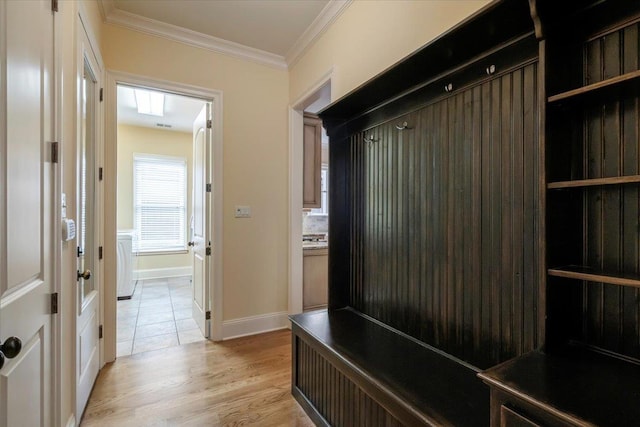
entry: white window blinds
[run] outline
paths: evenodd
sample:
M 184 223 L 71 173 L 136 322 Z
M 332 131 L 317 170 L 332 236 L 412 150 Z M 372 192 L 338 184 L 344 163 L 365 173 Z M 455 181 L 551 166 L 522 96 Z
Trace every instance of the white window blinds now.
M 186 211 L 187 167 L 186 159 L 161 156 L 134 154 L 134 227 L 137 233 L 136 246 L 136 252 L 156 252 L 185 250 Z

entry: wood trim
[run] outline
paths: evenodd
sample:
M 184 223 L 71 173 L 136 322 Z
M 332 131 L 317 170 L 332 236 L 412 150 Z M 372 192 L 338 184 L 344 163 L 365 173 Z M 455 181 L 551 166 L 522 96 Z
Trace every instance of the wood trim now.
M 547 186 L 548 189 L 559 189 L 572 188 L 596 186 L 613 185 L 636 183 L 640 183 L 640 175 L 634 175 L 630 176 L 626 176 L 602 178 L 597 178 L 580 180 L 560 181 L 549 183 Z
M 624 274 L 620 274 L 598 270 L 580 266 L 567 266 L 565 267 L 552 268 L 548 270 L 548 274 L 552 276 L 596 282 L 604 283 L 623 286 L 640 287 L 640 275 Z
M 547 102 L 553 103 L 578 97 L 599 91 L 603 89 L 621 85 L 628 83 L 640 83 L 640 70 L 628 73 L 608 79 L 582 87 L 557 94 L 549 97 Z

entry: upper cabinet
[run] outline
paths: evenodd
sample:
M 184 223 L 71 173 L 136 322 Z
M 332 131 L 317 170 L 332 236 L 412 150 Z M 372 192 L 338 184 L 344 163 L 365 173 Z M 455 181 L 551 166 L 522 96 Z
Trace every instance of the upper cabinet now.
M 303 139 L 304 151 L 303 186 L 303 208 L 321 208 L 321 179 L 322 165 L 321 161 L 322 153 L 322 122 L 318 116 L 309 113 L 305 113 L 304 118 L 304 128 Z

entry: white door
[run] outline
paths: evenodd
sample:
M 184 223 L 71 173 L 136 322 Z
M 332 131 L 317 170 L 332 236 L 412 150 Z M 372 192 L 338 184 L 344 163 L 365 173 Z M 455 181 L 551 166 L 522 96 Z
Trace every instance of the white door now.
M 97 287 L 98 260 L 97 253 L 97 234 L 98 226 L 96 204 L 97 183 L 95 169 L 96 155 L 98 95 L 99 87 L 95 72 L 96 68 L 95 63 L 85 56 L 82 65 L 80 87 L 80 125 L 78 143 L 77 170 L 77 271 L 77 312 L 76 335 L 76 416 L 81 417 L 99 370 L 99 293 Z
M 32 1 L 0 1 L 0 57 L 5 57 L 0 62 L 0 101 L 0 123 L 0 341 L 3 345 L 4 361 L 0 373 L 0 426 L 44 426 L 52 424 L 51 397 L 52 393 L 51 295 L 53 288 L 53 275 L 54 245 L 58 244 L 53 226 L 54 210 L 54 159 L 52 155 L 53 125 L 53 57 L 54 21 L 50 0 Z M 22 348 L 18 351 L 18 338 Z
M 211 270 L 211 228 L 210 223 L 211 203 L 212 199 L 211 194 L 211 179 L 210 167 L 211 163 L 211 128 L 207 127 L 211 117 L 210 105 L 206 104 L 194 122 L 193 131 L 193 227 L 192 241 L 188 244 L 192 246 L 193 264 L 193 274 L 192 278 L 193 290 L 192 314 L 194 319 L 205 337 L 209 337 L 210 316 L 209 283 L 212 277 Z

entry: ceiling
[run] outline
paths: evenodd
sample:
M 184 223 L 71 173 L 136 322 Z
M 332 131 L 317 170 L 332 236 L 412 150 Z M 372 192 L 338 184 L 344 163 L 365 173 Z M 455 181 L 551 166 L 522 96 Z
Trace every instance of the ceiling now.
M 161 0 L 100 0 L 101 11 L 106 22 L 157 35 L 162 35 L 185 42 L 249 58 L 285 68 L 293 62 L 312 44 L 353 0 Z
M 136 101 L 133 88 L 129 86 L 118 85 L 117 92 L 117 120 L 118 124 L 126 124 L 145 127 L 175 131 L 192 132 L 194 121 L 206 102 L 203 100 L 172 94 L 165 94 L 164 109 L 164 114 L 162 117 L 138 113 Z

